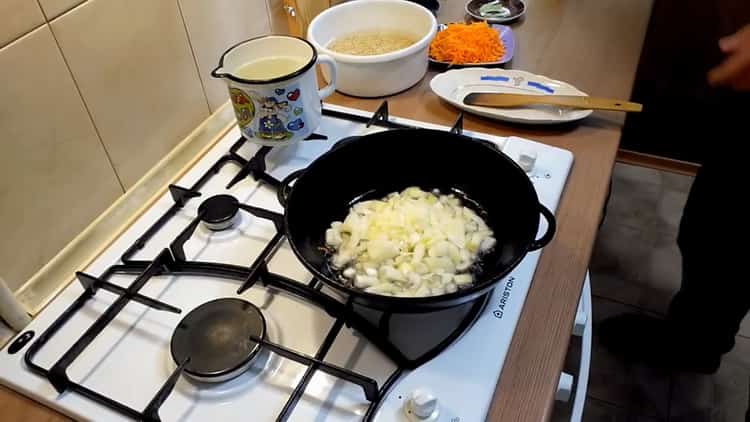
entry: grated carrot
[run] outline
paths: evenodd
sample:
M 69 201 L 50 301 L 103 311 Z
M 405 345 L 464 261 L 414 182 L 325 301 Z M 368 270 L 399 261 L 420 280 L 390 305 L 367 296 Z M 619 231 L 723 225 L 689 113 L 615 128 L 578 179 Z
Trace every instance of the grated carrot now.
M 447 28 L 438 32 L 430 44 L 429 53 L 433 59 L 454 64 L 491 62 L 499 60 L 504 55 L 504 47 L 499 38 L 498 33 L 484 22 L 475 22 L 470 24 L 456 23 L 448 24 Z

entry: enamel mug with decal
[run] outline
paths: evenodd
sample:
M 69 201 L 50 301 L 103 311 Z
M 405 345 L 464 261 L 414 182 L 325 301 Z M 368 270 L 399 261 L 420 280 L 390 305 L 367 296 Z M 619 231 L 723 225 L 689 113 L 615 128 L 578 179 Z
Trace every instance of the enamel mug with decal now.
M 321 100 L 334 92 L 336 77 L 336 64 L 330 57 L 318 54 L 313 46 L 306 40 L 292 36 L 270 35 L 243 41 L 229 48 L 221 57 L 218 67 L 211 72 L 213 77 L 224 79 L 228 86 L 229 94 L 241 132 L 249 141 L 265 145 L 284 145 L 303 140 L 315 131 L 321 122 Z M 332 75 L 329 84 L 318 90 L 315 68 L 316 62 L 327 66 L 328 74 Z

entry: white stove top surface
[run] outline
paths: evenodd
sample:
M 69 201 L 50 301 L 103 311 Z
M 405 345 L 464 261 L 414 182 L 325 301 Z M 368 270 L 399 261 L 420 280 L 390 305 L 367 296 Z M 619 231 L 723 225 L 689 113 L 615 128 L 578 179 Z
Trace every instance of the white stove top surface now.
M 178 322 L 194 307 L 216 298 L 237 296 L 238 281 L 200 276 L 160 276 L 148 281 L 140 293 L 183 309 L 180 315 L 155 310 L 131 301 L 71 365 L 67 373 L 71 379 L 135 409 L 142 411 L 175 368 L 169 350 L 170 337 Z M 498 283 L 487 305 L 473 326 L 456 342 L 431 361 L 401 377 L 383 401 L 375 421 L 407 421 L 402 404 L 416 388 L 429 388 L 439 400 L 439 421 L 463 422 L 484 420 L 540 254 L 534 251 L 504 280 Z M 163 421 L 194 420 L 275 420 L 307 367 L 264 350 L 248 372 L 230 381 L 202 387 L 182 377 L 159 411 Z M 267 321 L 269 340 L 313 356 L 335 320 L 317 307 L 284 292 L 266 289 L 260 283 L 239 296 L 260 307 Z M 239 228 L 213 233 L 200 225 L 185 246 L 187 260 L 213 261 L 248 266 L 276 231 L 271 223 L 242 213 Z M 127 420 L 124 416 L 71 391 L 59 395 L 47 380 L 27 370 L 22 358 L 27 347 L 13 355 L 0 350 L 0 382 L 76 419 L 104 421 Z M 283 212 L 273 191 L 247 177 L 227 191 L 224 187 L 240 168 L 229 163 L 201 189 L 202 197 L 190 200 L 133 259 L 153 259 L 193 219 L 202 200 L 219 193 L 229 193 L 245 203 Z M 317 371 L 288 419 L 295 421 L 359 421 L 369 405 L 360 387 Z M 519 138 L 503 138 L 466 131 L 468 135 L 493 141 L 515 160 L 520 152 L 535 151 L 538 157 L 531 176 L 543 205 L 555 210 L 574 158 L 570 152 Z M 305 142 L 285 150 L 273 151 L 268 158 L 270 173 L 278 178 L 305 166 L 342 137 L 384 129 L 374 127 L 366 130 L 364 124 L 325 117 L 317 133 L 328 135 L 329 141 Z M 380 386 L 396 368 L 387 357 L 352 330 L 344 326 L 324 360 L 375 379 Z M 117 297 L 101 290 L 37 353 L 34 362 L 48 369 Z M 168 192 L 84 271 L 97 276 L 112 265 L 135 239 L 174 203 Z M 38 336 L 84 291 L 80 284 L 74 281 L 35 318 L 29 327 Z M 236 127 L 217 143 L 206 156 L 177 183 L 189 188 L 240 136 Z M 269 270 L 306 283 L 312 278 L 285 243 L 269 263 Z M 109 281 L 127 287 L 135 276 L 116 275 Z M 399 123 L 440 129 L 444 127 L 392 117 Z M 257 147 L 245 144 L 238 152 L 248 159 Z M 366 115 L 370 113 L 326 104 L 326 108 Z M 547 228 L 543 218 L 540 234 Z

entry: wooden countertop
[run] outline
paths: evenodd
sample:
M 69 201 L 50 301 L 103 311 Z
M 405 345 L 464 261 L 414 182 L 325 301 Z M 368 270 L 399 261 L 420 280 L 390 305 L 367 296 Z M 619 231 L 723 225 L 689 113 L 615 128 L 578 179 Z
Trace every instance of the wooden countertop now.
M 579 295 L 592 250 L 619 142 L 623 116 L 609 113 L 596 113 L 581 124 L 550 128 L 513 126 L 469 115 L 465 116 L 464 125 L 466 129 L 498 134 L 522 136 L 573 151 L 575 162 L 557 213 L 558 230 L 554 239 L 544 250 L 497 388 L 487 420 L 504 422 L 545 421 L 549 419 L 557 383 L 569 341 Z M 653 0 L 527 0 L 526 18 L 512 25 L 516 38 L 516 52 L 510 68 L 526 70 L 569 82 L 593 95 L 627 98 L 630 94 Z M 438 99 L 429 89 L 430 72 L 421 83 L 406 92 L 388 98 L 392 115 L 450 125 L 459 111 Z M 69 419 L 10 390 L 0 386 L 0 413 L 10 420 L 43 421 L 65 421 Z M 383 99 L 365 100 L 334 94 L 327 102 L 374 111 Z M 443 0 L 439 20 L 444 23 L 463 19 L 463 1 Z
M 621 135 L 623 115 L 597 112 L 580 124 L 561 127 L 526 127 L 506 124 L 466 114 L 463 125 L 467 129 L 502 135 L 522 136 L 572 151 L 576 159 L 557 212 L 558 231 L 553 241 L 544 249 L 498 384 L 487 420 L 507 422 L 540 422 L 550 419 L 555 392 L 570 338 L 577 304 L 598 228 Z M 525 70 L 568 82 L 593 95 L 629 99 L 652 6 L 652 0 L 527 0 L 527 13 L 524 20 L 511 25 L 516 36 L 516 52 L 510 68 Z M 389 114 L 447 125 L 452 124 L 459 110 L 440 100 L 429 88 L 432 71 L 420 84 L 401 94 L 389 98 Z M 367 100 L 335 94 L 325 101 L 374 111 L 383 99 Z M 441 23 L 463 20 L 463 1 L 443 1 L 438 18 Z

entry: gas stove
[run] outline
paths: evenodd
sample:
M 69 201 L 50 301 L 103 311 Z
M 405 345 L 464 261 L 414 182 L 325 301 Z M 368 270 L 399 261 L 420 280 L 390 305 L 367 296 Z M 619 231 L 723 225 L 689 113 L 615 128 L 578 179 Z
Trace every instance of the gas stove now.
M 362 308 L 312 277 L 295 257 L 282 235 L 283 220 L 275 189 L 290 172 L 305 167 L 341 139 L 399 127 L 420 127 L 452 131 L 491 142 L 522 165 L 533 182 L 542 204 L 555 211 L 573 161 L 571 152 L 520 138 L 505 138 L 462 130 L 461 115 L 451 128 L 389 116 L 386 102 L 375 114 L 325 103 L 323 122 L 311 139 L 286 148 L 259 147 L 242 139 L 237 128 L 231 130 L 162 197 L 140 216 L 137 221 L 69 285 L 0 354 L 0 382 L 74 418 L 85 420 L 171 420 L 428 421 L 479 421 L 485 418 L 540 255 L 532 252 L 483 299 L 450 309 L 420 314 L 396 314 Z M 547 228 L 542 218 L 540 234 Z

